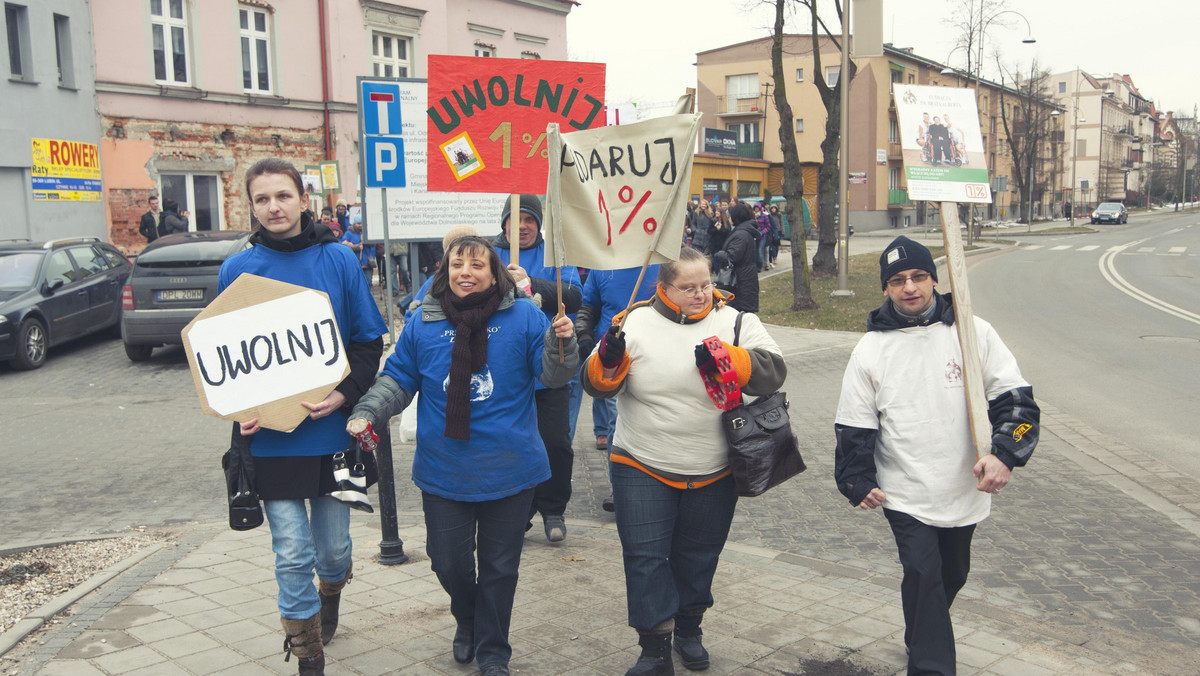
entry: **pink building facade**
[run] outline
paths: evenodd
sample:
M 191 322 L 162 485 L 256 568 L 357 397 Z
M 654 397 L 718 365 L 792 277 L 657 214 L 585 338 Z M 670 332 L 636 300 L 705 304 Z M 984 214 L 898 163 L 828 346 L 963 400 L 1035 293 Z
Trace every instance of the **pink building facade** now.
M 115 244 L 135 249 L 143 244 L 136 227 L 151 194 L 178 202 L 193 230 L 248 229 L 251 221 L 241 176 L 250 165 L 264 157 L 281 157 L 302 168 L 326 160 L 338 161 L 343 194 L 327 196 L 329 201 L 355 202 L 358 191 L 358 128 L 356 78 L 361 75 L 424 78 L 428 54 L 566 60 L 566 17 L 574 3 L 568 0 L 274 0 L 107 0 L 92 5 L 96 63 L 96 98 L 101 120 L 101 153 L 109 236 Z

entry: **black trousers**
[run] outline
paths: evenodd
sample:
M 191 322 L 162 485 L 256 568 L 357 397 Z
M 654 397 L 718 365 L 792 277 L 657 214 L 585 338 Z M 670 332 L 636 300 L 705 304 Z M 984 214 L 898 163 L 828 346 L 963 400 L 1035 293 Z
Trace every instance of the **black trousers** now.
M 903 570 L 901 593 L 905 627 L 905 643 L 909 650 L 908 676 L 929 675 L 952 676 L 956 673 L 956 655 L 953 630 L 949 609 L 955 597 L 966 581 L 970 566 L 970 547 L 975 525 L 951 528 L 930 526 L 907 514 L 885 508 L 884 513 L 892 528 Z
M 563 516 L 572 491 L 571 482 L 574 456 L 569 431 L 569 389 L 565 386 L 560 388 L 536 390 L 535 395 L 539 433 L 546 448 L 551 472 L 551 478 L 536 486 L 530 512 L 530 517 L 539 512 L 544 516 L 552 515 Z

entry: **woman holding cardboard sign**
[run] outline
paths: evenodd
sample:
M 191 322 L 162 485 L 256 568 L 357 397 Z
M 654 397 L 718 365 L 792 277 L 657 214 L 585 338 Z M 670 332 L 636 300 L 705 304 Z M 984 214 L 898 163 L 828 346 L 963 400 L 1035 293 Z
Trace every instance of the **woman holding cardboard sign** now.
M 218 286 L 222 291 L 244 272 L 322 291 L 328 295 L 351 371 L 347 377 L 321 402 L 302 402 L 311 415 L 289 433 L 260 428 L 257 419 L 235 424 L 234 437 L 249 438 L 258 492 L 269 522 L 276 559 L 279 611 L 286 636 L 284 649 L 298 658 L 300 675 L 324 674 L 324 644 L 330 641 L 337 626 L 341 590 L 351 577 L 352 547 L 349 532 L 349 507 L 329 495 L 337 489 L 333 471 L 333 455 L 347 449 L 351 438 L 344 432 L 349 410 L 369 387 L 382 353 L 382 336 L 387 330 L 353 253 L 338 243 L 331 230 L 305 214 L 309 202 L 298 171 L 289 162 L 266 158 L 247 171 L 246 184 L 253 215 L 261 226 L 250 238 L 254 246 L 229 258 L 221 267 Z M 313 586 L 314 570 L 320 585 Z
M 517 294 L 517 285 L 489 240 L 469 235 L 450 242 L 419 312 L 403 332 L 374 385 L 353 410 L 347 429 L 357 434 L 370 425 L 378 428 L 404 409 L 419 391 L 417 440 L 412 472 L 413 482 L 421 489 L 427 532 L 426 550 L 437 578 L 450 597 L 451 611 L 459 624 L 453 642 L 453 657 L 462 664 L 475 658 L 484 676 L 507 676 L 511 650 L 508 633 L 524 535 L 535 487 L 551 476 L 547 455 L 538 430 L 534 387 L 560 388 L 570 380 L 579 361 L 572 322 L 563 315 L 551 322 L 536 304 Z

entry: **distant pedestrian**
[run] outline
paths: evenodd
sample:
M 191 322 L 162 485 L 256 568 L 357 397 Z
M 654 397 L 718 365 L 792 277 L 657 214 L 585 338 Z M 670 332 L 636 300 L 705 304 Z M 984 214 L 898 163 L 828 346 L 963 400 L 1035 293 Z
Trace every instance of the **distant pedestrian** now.
M 158 231 L 160 237 L 172 234 L 188 232 L 189 228 L 188 221 L 179 214 L 177 201 L 167 198 L 163 205 L 163 211 L 160 218 Z
M 936 294 L 937 271 L 928 248 L 903 236 L 895 238 L 879 258 L 884 304 L 869 314 L 866 334 L 859 341 L 846 368 L 835 422 L 836 452 L 834 476 L 839 490 L 857 507 L 871 510 L 881 506 L 894 534 L 903 571 L 901 590 L 909 674 L 956 674 L 956 656 L 949 606 L 968 578 L 971 538 L 977 524 L 990 514 L 991 494 L 998 494 L 1009 481 L 1012 468 L 1025 465 L 1038 442 L 1040 412 L 1014 358 L 990 324 L 976 317 L 956 318 L 950 296 Z M 977 461 L 966 414 L 962 351 L 953 322 L 974 321 L 991 424 L 991 453 Z
M 730 217 L 734 224 L 733 230 L 726 240 L 722 249 L 716 253 L 713 260 L 718 269 L 727 266 L 732 266 L 736 279 L 732 292 L 733 296 L 729 303 L 732 308 L 748 312 L 757 312 L 759 307 L 759 282 L 758 277 L 759 267 L 756 263 L 758 249 L 757 245 L 760 235 L 757 223 L 746 204 L 738 204 L 730 208 Z
M 149 243 L 158 238 L 159 201 L 157 196 L 151 196 L 147 199 L 148 211 L 140 217 L 139 232 Z

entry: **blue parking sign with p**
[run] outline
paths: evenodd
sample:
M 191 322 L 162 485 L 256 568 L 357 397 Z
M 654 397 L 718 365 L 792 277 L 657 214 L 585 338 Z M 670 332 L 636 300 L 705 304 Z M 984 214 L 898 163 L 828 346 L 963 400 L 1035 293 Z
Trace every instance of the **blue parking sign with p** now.
M 401 123 L 400 84 L 384 82 L 361 82 L 361 102 L 363 118 L 363 133 L 367 135 L 398 135 L 402 134 Z
M 366 183 L 367 187 L 405 187 L 406 183 L 404 160 L 403 139 L 399 136 L 365 136 Z

